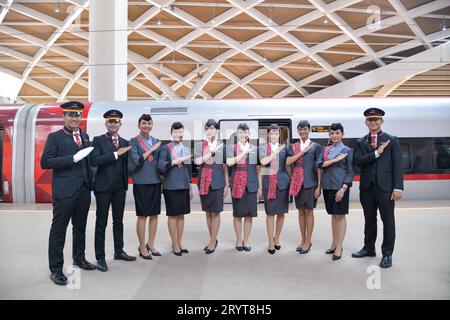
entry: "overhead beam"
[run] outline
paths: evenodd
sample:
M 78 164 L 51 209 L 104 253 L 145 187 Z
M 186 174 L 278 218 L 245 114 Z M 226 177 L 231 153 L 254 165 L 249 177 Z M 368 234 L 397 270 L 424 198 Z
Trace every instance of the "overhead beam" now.
M 439 10 L 448 6 L 448 2 L 444 0 L 438 0 L 415 8 L 409 11 L 409 15 L 414 18 L 432 12 Z M 417 40 L 412 40 L 376 52 L 376 56 L 380 57 L 390 56 L 399 52 L 413 48 L 418 46 Z M 366 57 L 362 57 L 339 65 L 334 68 L 339 72 L 345 71 L 347 72 L 356 68 L 360 65 L 367 63 Z M 337 44 L 336 41 L 342 42 L 348 39 L 346 35 L 342 35 L 324 42 L 311 48 L 312 52 L 324 50 Z M 329 75 L 329 73 L 324 70 L 299 81 L 298 85 L 305 86 L 320 79 Z M 450 36 L 450 29 L 427 35 L 427 41 L 432 42 L 440 39 L 444 39 Z M 397 16 L 383 19 L 383 24 L 378 28 L 383 29 L 395 24 L 401 23 L 403 21 L 401 17 Z M 374 27 L 378 27 L 376 23 L 354 30 L 356 35 L 360 36 L 372 33 Z M 287 95 L 293 91 L 290 86 L 273 97 L 277 98 L 281 98 Z
M 13 0 L 6 0 L 6 2 L 0 4 L 1 5 L 0 10 L 0 24 L 2 23 L 11 6 L 11 5 L 13 2 Z
M 374 95 L 374 97 L 386 97 L 390 94 L 400 86 L 407 81 L 412 78 L 413 78 L 413 74 L 402 79 L 389 83 L 385 85 L 377 91 Z
M 327 8 L 325 3 L 320 0 L 308 0 L 321 11 L 340 29 L 356 44 L 370 57 L 373 59 L 378 66 L 384 66 L 385 64 L 383 61 L 377 58 L 375 52 L 364 40 L 364 39 L 354 34 L 354 30 L 349 26 L 347 22 L 343 20 L 340 16 L 333 12 L 329 12 Z
M 412 56 L 366 73 L 330 87 L 314 93 L 307 97 L 349 97 L 367 90 L 412 76 L 450 63 L 450 42 L 441 45 L 424 51 Z
M 422 30 L 417 23 L 417 22 L 412 19 L 408 13 L 408 12 L 404 5 L 398 0 L 388 0 L 391 5 L 405 21 L 405 22 L 411 30 L 415 35 L 428 50 L 432 47 L 430 43 L 426 41 L 426 36 Z

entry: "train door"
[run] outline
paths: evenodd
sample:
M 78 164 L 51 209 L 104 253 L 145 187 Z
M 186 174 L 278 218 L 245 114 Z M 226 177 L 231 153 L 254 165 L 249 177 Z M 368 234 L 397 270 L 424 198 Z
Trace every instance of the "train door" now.
M 284 144 L 287 148 L 291 142 L 292 138 L 292 121 L 289 119 L 260 119 L 259 122 L 259 145 L 262 146 L 267 145 L 268 141 L 267 131 L 271 124 L 277 124 L 280 128 L 280 138 L 279 143 Z M 262 174 L 267 174 L 270 172 L 266 169 L 262 168 Z M 290 176 L 290 168 L 286 168 Z M 264 202 L 263 200 L 259 200 L 260 203 Z M 290 202 L 292 202 L 292 197 L 290 197 Z
M 264 119 L 259 121 L 259 145 L 263 145 L 267 143 L 267 130 L 271 124 L 277 124 L 280 128 L 280 144 L 283 144 L 287 146 L 291 143 L 292 137 L 292 121 L 289 119 Z
M 227 149 L 237 142 L 237 138 L 236 134 L 237 128 L 240 123 L 246 123 L 249 127 L 250 138 L 249 141 L 253 146 L 258 146 L 259 134 L 259 124 L 258 120 L 244 119 L 233 119 L 231 120 L 219 120 L 220 134 L 219 139 L 225 144 Z M 227 198 L 224 199 L 224 203 L 228 204 L 232 203 L 231 196 L 231 192 L 229 192 Z M 231 170 L 229 170 L 229 175 L 231 175 Z

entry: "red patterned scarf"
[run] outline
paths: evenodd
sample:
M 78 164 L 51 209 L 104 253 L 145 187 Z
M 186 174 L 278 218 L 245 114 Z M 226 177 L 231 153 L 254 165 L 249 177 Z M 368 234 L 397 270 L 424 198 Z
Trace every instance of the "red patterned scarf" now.
M 301 157 L 294 163 L 294 168 L 290 186 L 289 191 L 289 195 L 293 196 L 297 196 L 301 188 L 303 183 L 304 177 L 303 167 L 301 166 L 303 163 L 303 156 L 299 156 Z M 295 155 L 301 152 L 300 142 L 298 142 L 293 145 L 293 151 L 294 155 Z
M 201 174 L 200 187 L 199 194 L 202 195 L 206 195 L 209 193 L 209 189 L 211 184 L 213 172 L 213 168 L 212 165 L 215 161 L 211 158 L 206 161 L 205 162 L 201 169 Z M 207 140 L 202 143 L 202 154 L 205 155 L 209 152 L 208 144 Z
M 239 199 L 243 197 L 247 183 L 247 160 L 245 156 L 241 161 L 241 162 L 237 164 L 237 168 L 234 176 L 234 180 L 232 190 L 232 198 Z M 234 147 L 235 154 L 236 156 L 240 154 L 241 150 L 239 144 L 235 144 Z
M 326 148 L 324 152 L 323 157 L 324 161 L 326 161 L 330 160 L 329 157 L 329 153 L 332 147 L 332 145 L 327 147 Z
M 139 143 L 142 148 L 143 148 L 144 152 L 144 153 L 148 151 L 150 149 L 146 144 L 142 138 L 142 137 L 140 134 L 136 136 L 136 139 Z M 152 161 L 153 159 L 153 158 L 152 154 L 150 154 L 147 159 L 148 161 Z
M 269 171 L 269 182 L 268 199 L 272 200 L 276 198 L 276 189 L 278 181 L 277 174 L 277 164 L 278 160 L 279 159 L 275 158 L 271 161 Z M 272 150 L 270 144 L 267 144 L 267 152 L 268 156 L 271 156 L 272 152 Z
M 170 150 L 172 155 L 175 160 L 179 158 L 177 153 L 176 153 L 172 144 L 173 143 L 170 143 L 167 145 Z M 182 162 L 178 164 L 179 169 L 180 168 L 184 166 L 184 163 Z

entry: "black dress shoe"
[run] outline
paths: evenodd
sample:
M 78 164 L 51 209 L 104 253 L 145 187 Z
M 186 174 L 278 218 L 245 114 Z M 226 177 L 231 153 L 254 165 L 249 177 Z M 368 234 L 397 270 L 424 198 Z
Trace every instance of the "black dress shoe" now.
M 374 251 L 368 251 L 364 249 L 361 249 L 361 250 L 352 254 L 352 257 L 355 258 L 371 257 L 375 257 L 376 256 L 376 252 Z
M 276 250 L 274 249 L 268 249 L 268 253 L 272 254 L 271 255 L 275 254 Z
M 57 285 L 63 286 L 67 285 L 68 281 L 67 277 L 64 275 L 62 271 L 57 271 L 59 272 L 51 273 L 50 276 L 51 281 Z
M 390 268 L 392 265 L 392 256 L 383 256 L 381 261 L 380 263 L 380 267 L 383 268 Z
M 332 249 L 327 249 L 325 252 L 325 254 L 334 254 L 336 249 L 336 248 Z
M 147 243 L 146 245 L 146 249 L 153 255 L 151 256 L 162 256 L 162 254 L 158 251 L 153 252 L 149 247 Z
M 182 256 L 182 252 L 183 254 L 182 250 L 178 251 L 178 252 L 174 250 L 173 246 L 172 245 L 172 250 L 174 254 L 174 255 L 178 256 Z
M 251 246 L 243 246 L 243 250 L 249 252 L 251 251 Z
M 140 247 L 138 247 L 139 256 L 143 258 L 145 260 L 152 260 L 152 256 L 150 254 L 146 256 L 144 256 L 141 252 Z
M 305 254 L 309 252 L 312 246 L 312 243 L 310 243 L 310 247 L 309 245 L 308 249 L 304 250 L 306 249 L 300 248 L 300 249 L 299 253 L 301 254 Z
M 189 250 L 187 249 L 182 249 L 180 248 L 182 253 L 186 253 L 185 254 L 189 253 Z
M 333 253 L 332 259 L 333 261 L 340 260 L 342 256 L 343 250 L 342 248 L 341 252 L 342 253 L 338 256 L 334 254 Z
M 135 261 L 136 259 L 136 257 L 128 255 L 127 253 L 123 252 L 119 253 L 115 253 L 114 256 L 114 260 L 132 261 Z
M 73 265 L 78 267 L 84 270 L 92 271 L 97 269 L 95 265 L 91 263 L 86 260 L 82 260 L 84 261 L 73 261 Z
M 97 269 L 98 270 L 102 272 L 106 272 L 108 271 L 108 267 L 106 263 L 105 259 L 100 259 L 98 260 L 97 261 L 96 267 Z

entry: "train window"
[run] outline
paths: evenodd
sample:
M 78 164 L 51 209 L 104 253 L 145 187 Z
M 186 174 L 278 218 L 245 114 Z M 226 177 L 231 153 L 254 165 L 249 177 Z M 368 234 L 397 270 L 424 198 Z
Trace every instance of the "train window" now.
M 436 169 L 450 169 L 450 142 L 435 142 L 434 147 L 432 153 L 433 163 L 433 167 Z
M 406 143 L 400 143 L 401 150 L 402 156 L 403 170 L 406 171 L 410 170 L 412 166 L 411 157 L 411 148 L 410 144 Z

